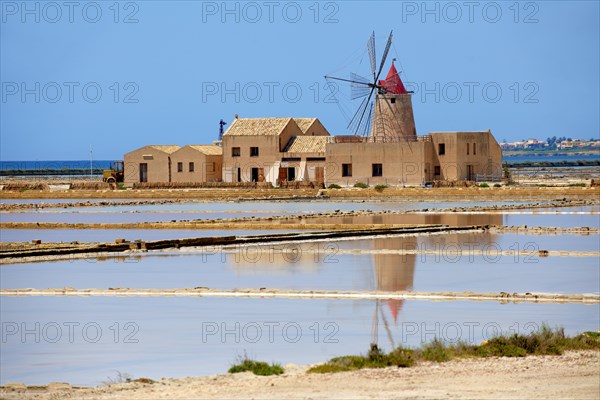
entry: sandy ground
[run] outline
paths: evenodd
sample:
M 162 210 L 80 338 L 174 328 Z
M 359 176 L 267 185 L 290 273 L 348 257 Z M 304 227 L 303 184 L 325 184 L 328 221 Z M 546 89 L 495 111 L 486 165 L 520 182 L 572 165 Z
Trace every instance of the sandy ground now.
M 468 399 L 600 399 L 600 351 L 567 352 L 562 356 L 533 356 L 525 358 L 501 358 L 457 360 L 442 364 L 424 363 L 412 368 L 393 368 L 365 370 L 334 374 L 305 374 L 306 367 L 288 366 L 285 374 L 279 376 L 261 377 L 247 373 L 173 379 L 164 379 L 152 384 L 126 383 L 94 388 L 72 388 L 57 383 L 48 388 L 18 389 L 18 385 L 13 385 L 14 389 L 2 388 L 0 395 L 6 399 L 99 399 L 203 399 L 232 398 L 277 399 L 284 398 L 373 399 L 426 399 L 437 398 Z

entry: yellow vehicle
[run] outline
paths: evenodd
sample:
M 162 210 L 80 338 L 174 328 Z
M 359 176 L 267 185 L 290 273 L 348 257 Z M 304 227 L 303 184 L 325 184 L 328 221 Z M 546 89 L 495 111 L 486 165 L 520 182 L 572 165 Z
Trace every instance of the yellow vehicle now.
M 124 161 L 114 161 L 112 169 L 107 169 L 103 170 L 103 181 L 109 183 L 120 183 L 124 181 Z

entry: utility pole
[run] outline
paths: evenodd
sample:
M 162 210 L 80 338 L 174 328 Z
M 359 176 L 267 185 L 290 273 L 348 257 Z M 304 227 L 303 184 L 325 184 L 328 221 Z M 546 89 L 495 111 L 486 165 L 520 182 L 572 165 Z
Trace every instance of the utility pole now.
M 90 179 L 94 178 L 93 177 L 93 155 L 92 146 L 90 143 Z

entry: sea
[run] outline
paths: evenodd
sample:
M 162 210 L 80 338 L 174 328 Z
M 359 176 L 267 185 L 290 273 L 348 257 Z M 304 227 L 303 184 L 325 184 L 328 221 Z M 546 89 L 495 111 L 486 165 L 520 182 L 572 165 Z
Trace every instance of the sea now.
M 86 160 L 37 160 L 35 161 L 0 161 L 0 171 L 11 170 L 52 170 L 75 169 L 91 169 L 101 169 L 112 168 L 114 160 L 92 160 L 94 161 Z

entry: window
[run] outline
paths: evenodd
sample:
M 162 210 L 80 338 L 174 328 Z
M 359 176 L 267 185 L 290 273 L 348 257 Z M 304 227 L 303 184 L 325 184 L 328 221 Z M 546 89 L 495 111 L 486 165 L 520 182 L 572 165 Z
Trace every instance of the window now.
M 240 147 L 232 147 L 232 157 L 240 157 Z
M 434 166 L 434 175 L 437 176 L 441 175 L 441 170 L 440 166 Z
M 443 143 L 439 143 L 438 146 L 438 155 L 444 155 L 445 153 L 445 144 Z
M 194 172 L 195 166 L 194 167 L 194 162 L 189 162 L 189 172 Z
M 352 175 L 352 164 L 342 164 L 342 176 L 345 177 L 351 177 Z
M 383 175 L 382 170 L 382 164 L 378 163 L 380 164 L 372 164 L 372 176 L 375 177 L 381 176 Z
M 177 171 L 179 172 L 183 172 L 183 162 L 178 162 L 177 167 Z
M 470 144 L 468 143 L 466 143 L 467 147 L 467 155 L 469 155 Z
M 215 172 L 215 163 L 213 162 L 210 162 L 206 163 L 206 172 Z
M 250 156 L 253 157 L 258 157 L 259 155 L 259 148 L 257 147 L 250 147 Z
M 395 98 L 391 98 L 391 102 L 392 104 L 395 103 L 396 99 Z
M 476 143 L 473 143 L 473 155 L 476 155 Z

